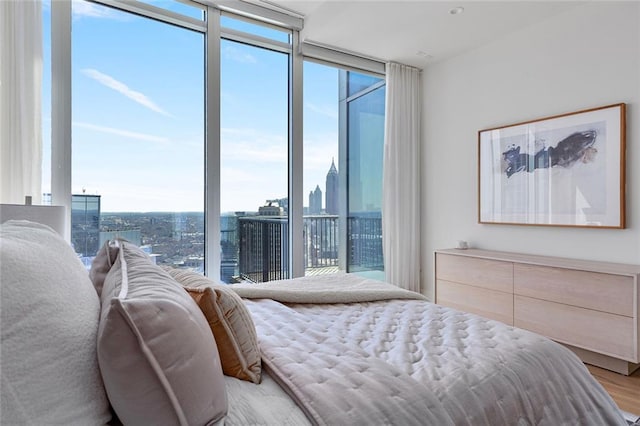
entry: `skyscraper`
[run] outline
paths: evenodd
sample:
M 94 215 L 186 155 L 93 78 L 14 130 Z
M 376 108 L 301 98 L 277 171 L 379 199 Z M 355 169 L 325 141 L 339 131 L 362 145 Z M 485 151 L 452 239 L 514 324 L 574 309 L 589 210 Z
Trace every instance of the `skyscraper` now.
M 339 204 L 338 200 L 339 184 L 339 175 L 335 165 L 333 158 L 332 163 L 329 171 L 326 178 L 326 192 L 325 211 L 327 214 L 336 215 L 339 213 Z
M 315 190 L 310 192 L 309 197 L 309 214 L 316 215 L 321 213 L 322 209 L 322 192 L 318 185 L 317 185 Z
M 101 209 L 100 205 L 101 195 L 72 194 L 71 222 L 71 241 L 75 251 L 83 257 L 90 257 L 95 256 L 100 247 L 100 221 Z

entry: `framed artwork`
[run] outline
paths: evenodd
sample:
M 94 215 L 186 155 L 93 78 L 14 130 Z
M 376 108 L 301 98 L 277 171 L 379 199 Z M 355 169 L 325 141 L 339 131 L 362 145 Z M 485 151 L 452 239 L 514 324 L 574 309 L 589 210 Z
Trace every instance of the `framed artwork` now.
M 585 227 L 594 228 L 625 228 L 625 104 L 621 103 L 478 131 L 478 213 L 479 223 Z

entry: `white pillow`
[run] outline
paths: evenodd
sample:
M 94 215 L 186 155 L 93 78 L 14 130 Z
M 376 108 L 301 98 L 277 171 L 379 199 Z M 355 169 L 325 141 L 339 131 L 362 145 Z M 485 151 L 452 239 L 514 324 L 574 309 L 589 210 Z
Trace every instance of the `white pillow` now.
M 1 368 L 2 395 L 0 405 L 0 422 L 7 425 L 22 424 L 37 424 L 94 425 L 107 423 L 111 418 L 108 402 L 98 367 L 96 351 L 96 341 L 100 308 L 100 302 L 86 270 L 70 246 L 48 226 L 25 221 L 8 221 L 0 226 L 0 280 Z
M 224 377 L 216 344 L 206 319 L 196 303 L 176 281 L 158 266 L 138 246 L 120 240 L 116 258 L 104 279 L 101 291 L 101 318 L 98 330 L 97 351 L 101 373 L 112 405 L 116 414 L 124 425 L 182 426 L 223 424 L 228 408 Z M 100 250 L 99 256 L 109 256 L 109 250 Z M 94 265 L 103 265 L 108 262 L 97 260 Z

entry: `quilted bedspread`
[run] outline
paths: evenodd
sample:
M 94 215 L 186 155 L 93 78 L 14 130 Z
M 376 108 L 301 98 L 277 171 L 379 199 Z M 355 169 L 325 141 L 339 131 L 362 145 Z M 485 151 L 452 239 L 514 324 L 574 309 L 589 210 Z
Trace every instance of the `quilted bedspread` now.
M 443 425 L 626 425 L 615 404 L 575 355 L 567 349 L 539 335 L 420 300 L 402 299 L 379 300 L 349 303 L 282 303 L 269 299 L 246 300 L 256 324 L 265 367 L 298 404 L 313 423 L 332 425 L 354 424 Z

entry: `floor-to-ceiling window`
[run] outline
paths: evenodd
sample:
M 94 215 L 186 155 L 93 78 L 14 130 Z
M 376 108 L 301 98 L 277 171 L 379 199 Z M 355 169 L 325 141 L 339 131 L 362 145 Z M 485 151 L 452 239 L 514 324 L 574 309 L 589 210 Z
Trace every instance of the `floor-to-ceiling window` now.
M 304 262 L 303 273 L 381 270 L 380 194 L 384 104 L 384 82 L 381 77 L 358 72 L 353 67 L 305 55 L 304 65 L 294 72 L 301 63 L 295 18 L 282 26 L 260 21 L 251 10 L 255 20 L 190 1 L 162 0 L 127 1 L 73 0 L 72 6 L 71 87 L 71 144 L 70 191 L 71 240 L 78 254 L 89 261 L 104 240 L 120 236 L 143 246 L 160 263 L 217 273 L 223 282 L 262 281 L 290 277 L 296 266 Z M 51 79 L 44 78 L 43 127 L 52 126 L 48 108 Z M 45 20 L 45 73 L 47 69 L 49 29 Z M 291 250 L 291 239 L 303 237 L 302 250 Z M 303 181 L 302 195 L 289 192 L 296 181 Z M 49 173 L 45 165 L 43 188 L 61 188 L 48 182 Z M 304 101 L 294 110 L 296 94 L 304 89 Z M 292 220 L 290 211 L 300 212 L 305 216 L 298 222 Z M 45 129 L 45 161 L 50 162 L 46 148 L 50 129 Z M 302 145 L 304 156 L 291 157 Z M 53 5 L 45 3 L 45 19 Z M 304 123 L 304 134 L 296 132 Z M 229 4 L 242 8 L 243 2 Z
M 50 204 L 51 184 L 51 44 L 50 40 L 51 34 L 51 0 L 43 0 L 42 5 L 42 25 L 43 43 L 42 47 L 43 57 L 42 84 L 41 110 L 42 114 L 42 189 L 43 195 L 42 204 Z
M 104 240 L 120 235 L 145 248 L 160 263 L 204 271 L 204 33 L 97 4 L 74 0 L 72 27 L 72 182 L 71 241 L 80 257 L 93 257 Z M 202 14 L 201 10 L 177 3 L 180 11 L 193 9 L 194 14 Z M 91 216 L 96 219 L 85 220 L 88 214 L 85 208 L 89 204 L 93 205 Z M 176 2 L 163 2 L 171 6 Z
M 381 237 L 382 165 L 384 126 L 384 82 L 383 78 L 348 70 L 334 65 L 306 61 L 304 71 L 304 176 L 305 198 L 304 235 L 304 251 L 305 273 L 311 275 L 331 273 L 343 270 L 350 272 L 372 272 L 373 276 L 380 278 L 383 270 Z M 342 227 L 347 227 L 345 232 L 340 231 Z M 341 251 L 341 245 L 347 249 Z
M 334 66 L 308 61 L 304 62 L 304 144 L 303 148 L 304 158 L 304 199 L 303 242 L 305 275 L 316 275 L 337 272 L 339 268 L 339 245 L 340 241 L 339 224 L 339 159 L 339 118 L 338 114 L 339 104 L 339 69 Z
M 223 15 L 221 22 L 223 38 L 220 45 L 220 107 L 221 113 L 220 148 L 221 280 L 228 283 L 242 281 L 262 282 L 289 277 L 288 192 L 289 104 L 290 32 Z
M 348 159 L 347 183 L 348 189 L 347 259 L 349 272 L 369 273 L 372 277 L 383 279 L 382 226 L 381 220 L 382 202 L 382 175 L 384 139 L 385 86 L 382 78 L 351 72 L 346 72 L 346 95 L 342 101 L 343 108 L 346 108 L 347 119 Z

